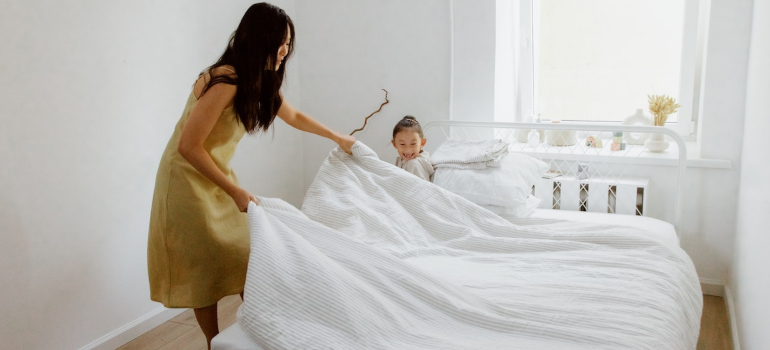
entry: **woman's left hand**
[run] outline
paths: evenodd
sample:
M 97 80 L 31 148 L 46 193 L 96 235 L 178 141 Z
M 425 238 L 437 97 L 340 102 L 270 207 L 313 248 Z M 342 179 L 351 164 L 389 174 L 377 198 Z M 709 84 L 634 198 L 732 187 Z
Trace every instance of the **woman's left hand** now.
M 349 154 L 352 154 L 351 149 L 353 144 L 355 143 L 356 139 L 355 137 L 348 135 L 340 135 L 337 139 L 336 143 L 337 142 L 340 148 L 344 151 Z

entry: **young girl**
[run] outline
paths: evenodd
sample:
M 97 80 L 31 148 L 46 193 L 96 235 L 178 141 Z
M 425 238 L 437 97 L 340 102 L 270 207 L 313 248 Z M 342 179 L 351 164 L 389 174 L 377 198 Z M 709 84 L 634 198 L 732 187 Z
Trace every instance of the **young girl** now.
M 347 153 L 355 141 L 353 137 L 332 131 L 309 116 L 293 108 L 280 93 L 287 62 L 292 53 L 295 33 L 292 21 L 283 10 L 265 2 L 250 6 L 219 60 L 200 74 L 192 89 L 183 113 L 160 160 L 151 211 L 148 246 L 148 263 L 151 299 L 171 308 L 193 308 L 197 320 L 210 346 L 211 339 L 218 333 L 217 303 L 222 297 L 243 292 L 249 255 L 249 232 L 245 212 L 250 201 L 259 202 L 252 194 L 239 186 L 235 175 L 229 163 L 243 134 L 269 130 L 276 115 L 292 127 L 332 139 Z
M 434 169 L 430 161 L 430 155 L 422 149 L 425 145 L 427 140 L 423 138 L 422 129 L 415 117 L 408 115 L 398 122 L 393 131 L 392 145 L 398 150 L 398 157 L 395 165 L 425 180 L 430 181 L 434 173 Z

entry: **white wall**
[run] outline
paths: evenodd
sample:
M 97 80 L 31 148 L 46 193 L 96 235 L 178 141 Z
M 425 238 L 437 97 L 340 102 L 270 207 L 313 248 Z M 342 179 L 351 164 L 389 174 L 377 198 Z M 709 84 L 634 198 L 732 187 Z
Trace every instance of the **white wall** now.
M 746 108 L 741 173 L 740 177 L 741 181 L 738 204 L 737 232 L 735 246 L 735 252 L 731 274 L 730 287 L 733 292 L 738 331 L 733 337 L 737 337 L 743 349 L 765 349 L 770 343 L 770 322 L 767 317 L 770 312 L 770 299 L 767 294 L 770 289 L 770 256 L 767 252 L 770 242 L 767 226 L 767 216 L 770 211 L 770 185 L 767 180 L 767 175 L 770 171 L 767 153 L 767 140 L 770 133 L 770 63 L 770 0 L 754 0 L 753 22 L 746 93 Z
M 96 1 L 61 2 L 49 0 L 3 1 L 0 13 L 0 124 L 0 261 L 0 347 L 10 349 L 77 349 L 161 307 L 150 300 L 146 264 L 147 227 L 157 164 L 198 73 L 219 56 L 250 1 L 219 3 L 199 1 Z M 301 164 L 283 161 L 301 156 L 300 134 L 278 124 L 274 143 L 267 137 L 244 139 L 233 165 L 244 185 L 256 194 L 285 198 L 297 205 L 301 202 Z M 298 101 L 297 66 L 289 70 L 290 78 L 287 95 Z M 275 2 L 292 10 L 293 0 Z
M 390 144 L 393 126 L 405 115 L 412 114 L 423 124 L 432 120 L 447 119 L 449 111 L 449 2 L 444 0 L 418 1 L 362 1 L 354 0 L 324 1 L 296 0 L 297 51 L 300 62 L 300 84 L 303 111 L 338 131 L 348 133 L 362 126 L 365 117 L 377 109 L 384 100 L 383 88 L 388 90 L 390 103 L 384 106 L 382 111 L 370 118 L 365 131 L 356 133 L 356 137 L 377 152 L 381 159 L 394 162 L 396 153 Z M 326 155 L 336 146 L 333 142 L 310 134 L 303 134 L 305 168 L 305 188 L 309 187 Z
M 747 68 L 751 27 L 752 0 L 711 0 L 710 20 L 703 87 L 702 106 L 698 129 L 698 141 L 702 158 L 729 159 L 732 163 L 732 169 L 688 169 L 688 189 L 686 193 L 689 204 L 685 209 L 685 219 L 687 223 L 683 234 L 682 245 L 694 261 L 700 277 L 723 282 L 728 281 L 729 269 L 732 261 L 737 210 L 737 195 L 739 186 L 741 161 L 741 141 L 743 137 Z

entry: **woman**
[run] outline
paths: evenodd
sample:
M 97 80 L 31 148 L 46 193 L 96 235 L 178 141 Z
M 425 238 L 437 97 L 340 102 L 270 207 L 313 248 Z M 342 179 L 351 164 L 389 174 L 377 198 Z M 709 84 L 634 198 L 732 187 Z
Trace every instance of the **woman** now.
M 186 107 L 162 156 L 157 176 L 151 214 L 148 249 L 148 266 L 152 300 L 160 302 L 171 308 L 192 308 L 210 347 L 211 340 L 218 332 L 216 303 L 225 296 L 243 292 L 249 251 L 249 235 L 245 213 L 250 201 L 258 202 L 254 196 L 239 186 L 235 175 L 229 165 L 238 142 L 246 132 L 267 131 L 272 124 L 276 115 L 293 127 L 331 139 L 347 152 L 355 141 L 353 137 L 334 132 L 305 114 L 298 111 L 282 98 L 280 90 L 285 74 L 287 60 L 293 52 L 294 28 L 292 21 L 283 10 L 266 3 L 251 5 L 246 12 L 223 54 L 216 63 L 200 74 L 188 99 Z

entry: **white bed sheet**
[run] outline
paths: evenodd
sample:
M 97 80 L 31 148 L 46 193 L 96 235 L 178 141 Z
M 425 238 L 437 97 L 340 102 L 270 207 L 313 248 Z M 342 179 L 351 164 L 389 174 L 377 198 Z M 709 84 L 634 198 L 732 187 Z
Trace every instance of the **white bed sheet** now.
M 542 220 L 561 220 L 623 226 L 627 226 L 642 229 L 649 232 L 649 237 L 652 237 L 661 242 L 673 246 L 679 246 L 680 242 L 674 226 L 667 222 L 650 217 L 590 212 L 546 209 L 535 209 L 533 213 L 527 218 L 516 218 L 503 215 L 507 220 L 515 224 L 522 225 L 532 224 L 535 225 L 540 224 Z
M 551 225 L 560 223 L 568 226 L 575 222 L 605 224 L 628 226 L 643 229 L 649 232 L 650 237 L 654 237 L 658 240 L 668 245 L 679 246 L 679 239 L 673 225 L 663 221 L 648 217 L 601 213 L 542 209 L 536 209 L 528 218 L 503 217 L 507 220 L 518 225 Z M 237 322 L 223 331 L 212 340 L 212 350 L 264 350 Z
M 252 337 L 245 331 L 243 329 L 237 321 L 236 323 L 226 329 L 213 338 L 211 345 L 211 350 L 265 350 L 260 345 L 256 343 Z

